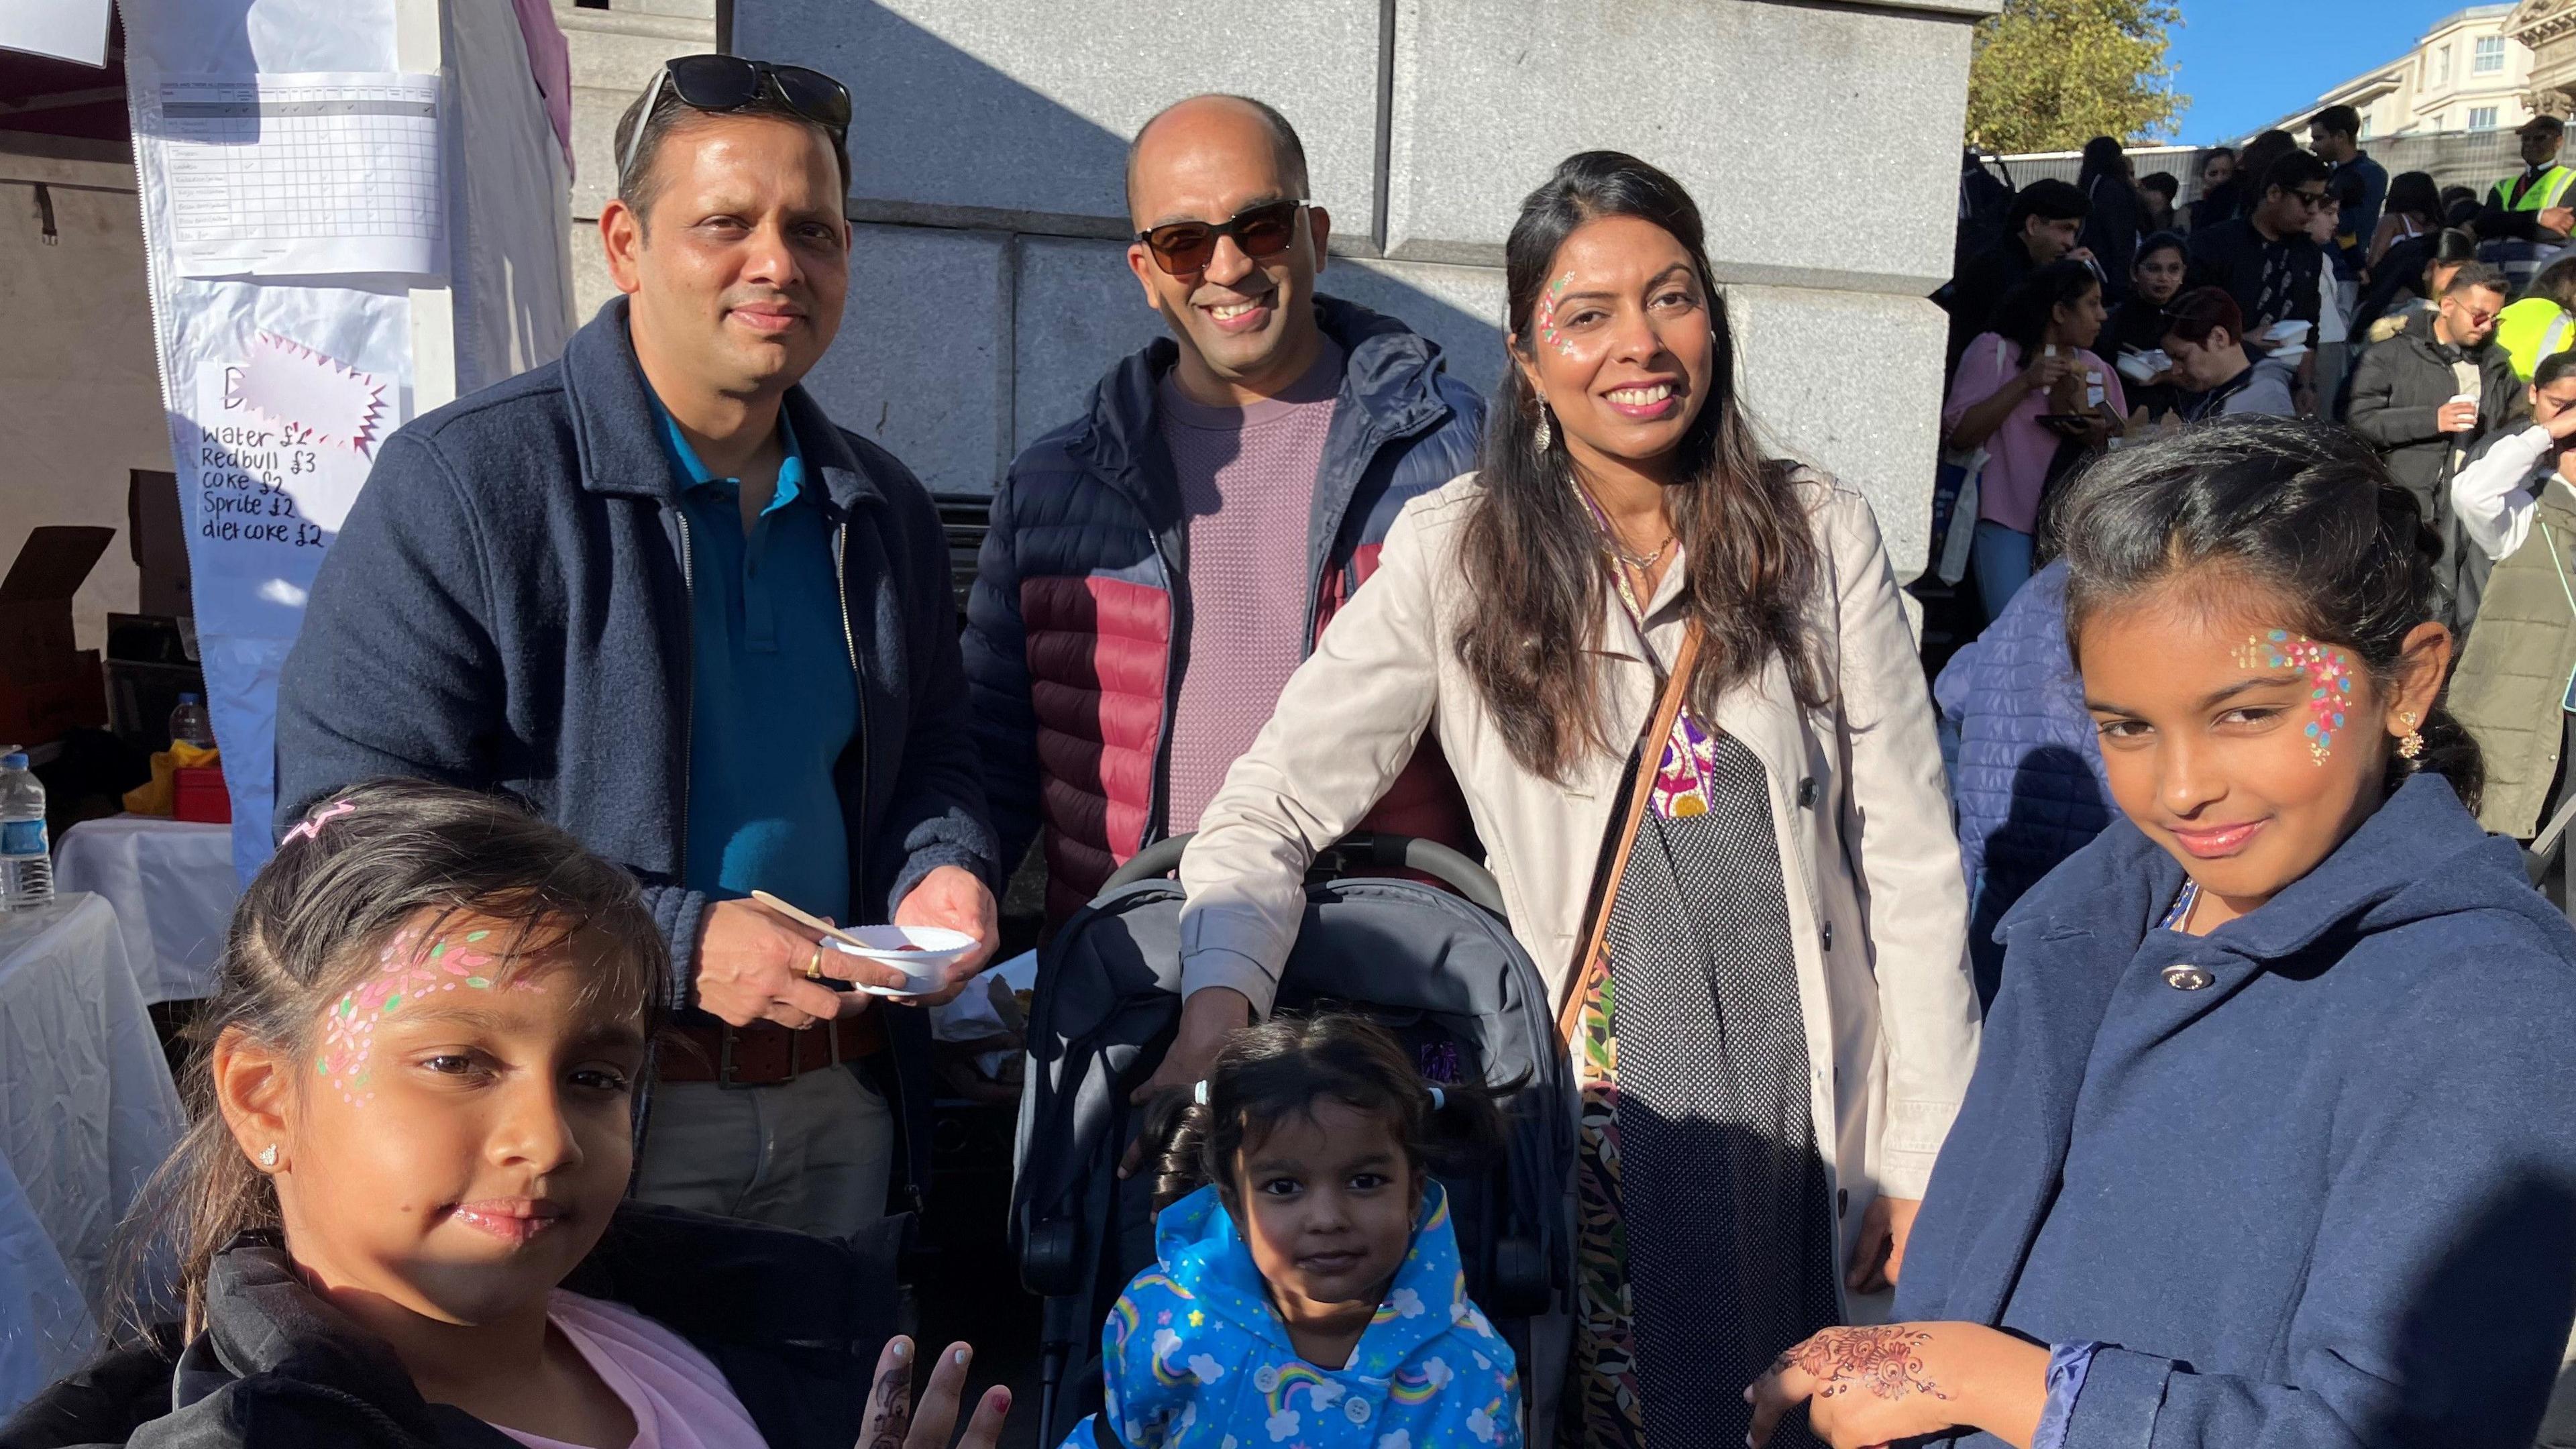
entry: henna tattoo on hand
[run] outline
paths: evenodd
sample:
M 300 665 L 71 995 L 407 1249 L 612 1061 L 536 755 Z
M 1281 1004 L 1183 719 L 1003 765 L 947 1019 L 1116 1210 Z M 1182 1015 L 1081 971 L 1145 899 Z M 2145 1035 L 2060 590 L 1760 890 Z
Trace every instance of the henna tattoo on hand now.
M 880 1375 L 870 1397 L 879 1405 L 876 1433 L 868 1440 L 867 1449 L 902 1449 L 908 1435 L 912 1411 L 910 1391 L 910 1366 L 908 1361 L 899 1361 Z
M 1932 1337 L 1931 1333 L 1904 1325 L 1826 1329 L 1784 1353 L 1774 1363 L 1775 1372 L 1795 1365 L 1817 1380 L 1816 1398 L 1838 1397 L 1854 1388 L 1866 1388 L 1880 1399 L 1896 1399 L 1915 1393 L 1946 1401 L 1950 1396 L 1927 1376 L 1920 1350 Z

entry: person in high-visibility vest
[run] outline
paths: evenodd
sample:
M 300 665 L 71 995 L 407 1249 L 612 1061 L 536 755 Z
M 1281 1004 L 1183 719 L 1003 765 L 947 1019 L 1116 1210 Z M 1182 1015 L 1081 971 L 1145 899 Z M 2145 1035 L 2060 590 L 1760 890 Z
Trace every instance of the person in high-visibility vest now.
M 2488 206 L 2508 212 L 2539 213 L 2566 206 L 2570 185 L 2576 185 L 2576 172 L 2557 163 L 2565 136 L 2565 123 L 2555 116 L 2537 115 L 2518 128 L 2521 155 L 2527 166 L 2523 173 L 2498 181 L 2488 194 Z
M 2502 309 L 2493 342 L 2507 352 L 2519 380 L 2528 383 L 2541 361 L 2553 355 L 2576 348 L 2576 254 L 2552 262 L 2534 277 L 2525 296 Z

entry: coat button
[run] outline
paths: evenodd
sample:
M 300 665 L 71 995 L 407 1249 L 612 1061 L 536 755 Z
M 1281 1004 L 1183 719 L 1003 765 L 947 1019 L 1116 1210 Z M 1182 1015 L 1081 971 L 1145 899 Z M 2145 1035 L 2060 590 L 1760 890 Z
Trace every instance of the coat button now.
M 1821 933 L 1822 945 L 1825 950 L 1830 951 L 1833 945 L 1833 929 L 1831 921 L 1822 924 Z
M 1371 1407 L 1366 1399 L 1355 1396 L 1346 1401 L 1346 1416 L 1353 1425 L 1364 1425 L 1371 1416 Z
M 2183 991 L 2195 991 L 2206 988 L 2213 983 L 2214 977 L 2206 970 L 2195 966 L 2177 964 L 2165 968 L 2162 974 L 2165 981 L 2172 988 Z
M 1812 777 L 1803 777 L 1799 783 L 1797 794 L 1798 804 L 1802 807 L 1813 807 L 1818 797 L 1819 789 L 1817 781 Z
M 1264 1394 L 1269 1394 L 1276 1390 L 1279 1378 L 1277 1369 L 1270 1365 L 1264 1365 L 1254 1374 L 1254 1382 L 1257 1390 Z

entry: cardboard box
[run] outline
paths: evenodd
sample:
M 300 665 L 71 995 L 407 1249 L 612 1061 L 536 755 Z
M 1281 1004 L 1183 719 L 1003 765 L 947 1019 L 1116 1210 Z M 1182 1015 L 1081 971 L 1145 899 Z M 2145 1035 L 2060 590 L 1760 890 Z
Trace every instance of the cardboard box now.
M 107 715 L 103 674 L 99 653 L 74 648 L 71 599 L 114 537 L 114 528 L 49 525 L 32 530 L 0 586 L 0 742 L 33 745 L 49 741 L 76 726 L 104 727 Z

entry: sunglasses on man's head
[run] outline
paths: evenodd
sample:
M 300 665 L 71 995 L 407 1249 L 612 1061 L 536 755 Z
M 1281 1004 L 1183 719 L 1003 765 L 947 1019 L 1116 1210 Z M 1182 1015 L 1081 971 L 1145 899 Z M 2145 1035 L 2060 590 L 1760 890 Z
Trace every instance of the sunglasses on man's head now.
M 1219 238 L 1231 237 L 1246 256 L 1257 261 L 1274 257 L 1288 250 L 1294 242 L 1296 219 L 1309 203 L 1294 198 L 1247 208 L 1222 223 L 1187 221 L 1152 227 L 1137 237 L 1153 255 L 1163 271 L 1173 276 L 1191 276 L 1203 272 L 1213 258 Z
M 739 110 L 770 96 L 799 115 L 828 129 L 836 140 L 845 144 L 852 111 L 848 89 L 826 74 L 803 66 L 763 62 L 732 55 L 698 54 L 668 60 L 648 91 L 617 173 L 623 179 L 633 165 L 661 87 L 667 84 L 687 106 L 703 112 L 721 113 Z

